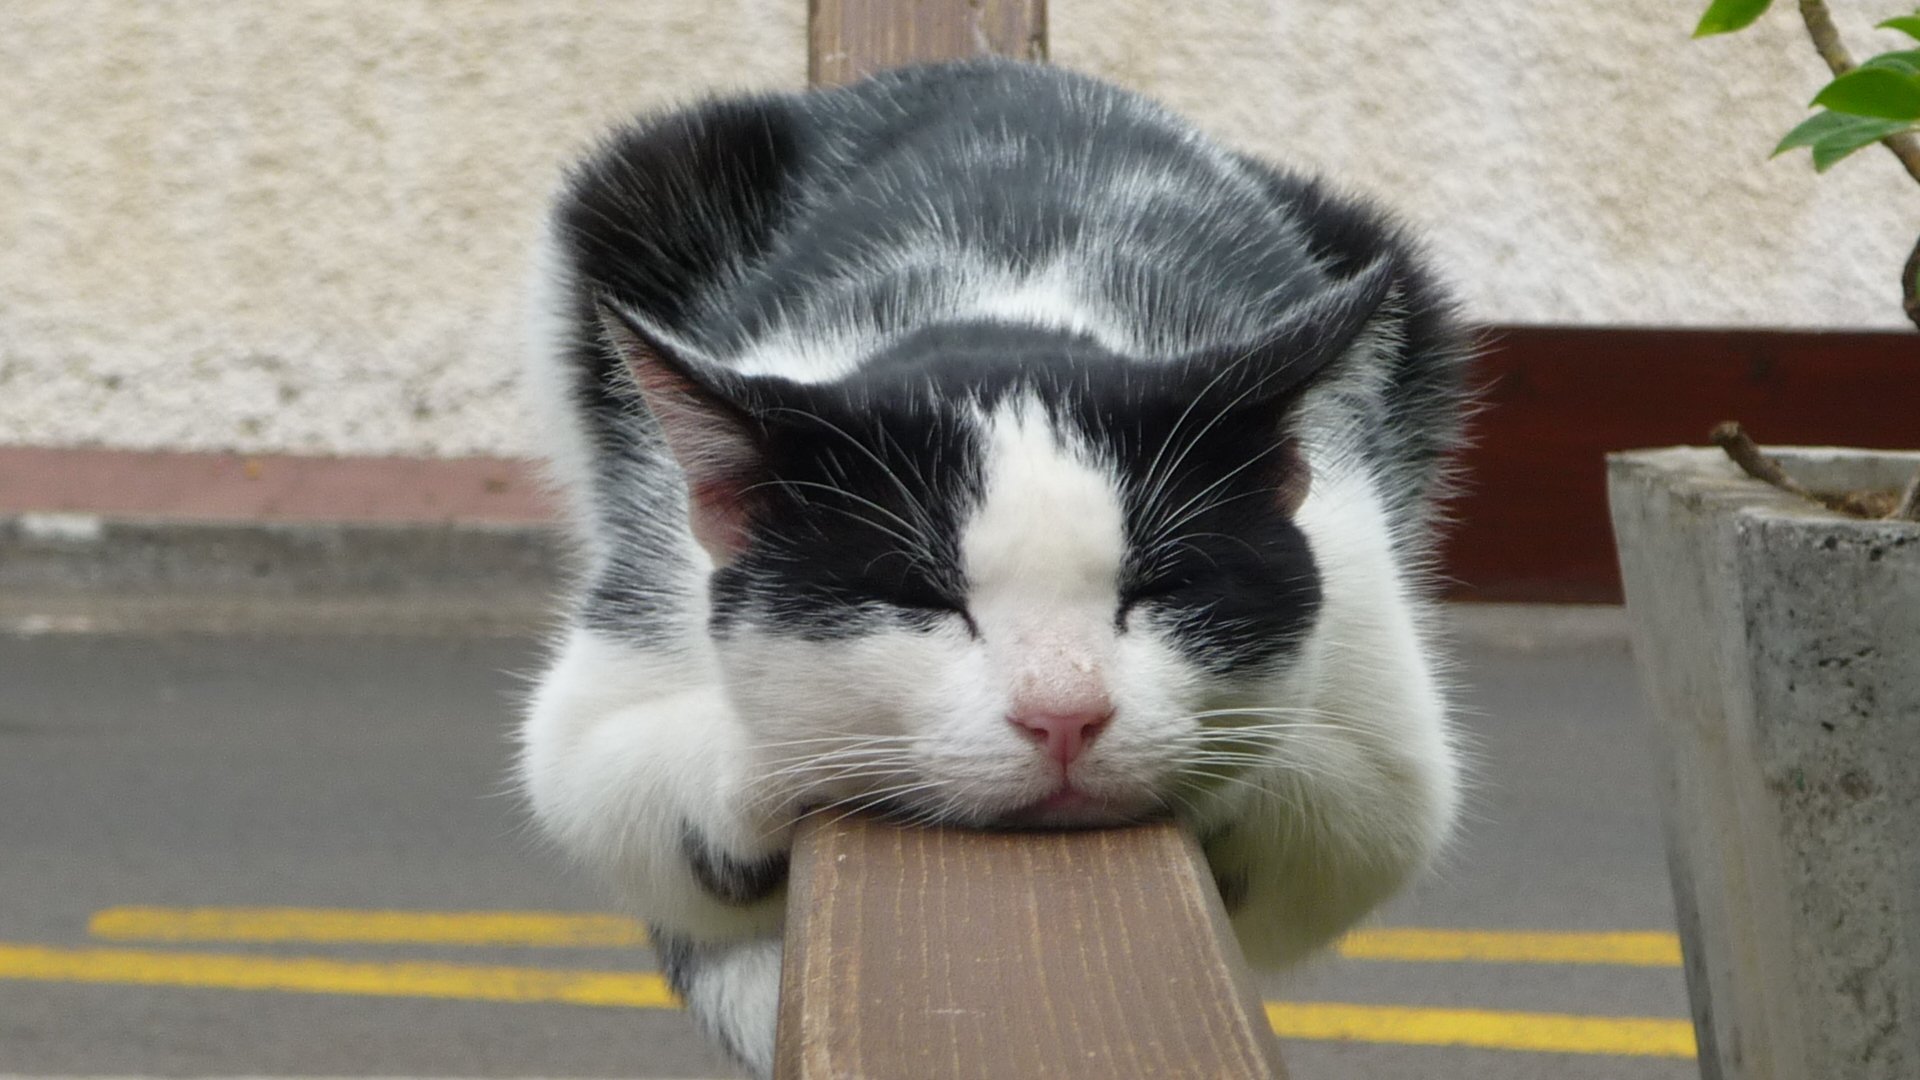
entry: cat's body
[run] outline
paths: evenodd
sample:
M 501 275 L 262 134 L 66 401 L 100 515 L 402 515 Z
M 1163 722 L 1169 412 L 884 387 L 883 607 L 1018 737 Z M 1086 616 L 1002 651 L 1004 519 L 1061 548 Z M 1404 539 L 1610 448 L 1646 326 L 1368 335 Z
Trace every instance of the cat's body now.
M 578 170 L 558 202 L 536 292 L 530 375 L 558 477 L 571 498 L 586 565 L 570 630 L 537 692 L 524 730 L 523 777 L 539 821 L 567 850 L 608 873 L 655 930 L 667 970 L 698 1016 L 756 1072 L 769 1067 L 786 840 L 797 812 L 867 805 L 905 817 L 991 825 L 1086 825 L 1175 813 L 1200 834 L 1244 946 L 1256 964 L 1285 963 L 1331 938 L 1429 863 L 1455 816 L 1456 767 L 1425 624 L 1424 574 L 1442 458 L 1458 437 L 1465 339 L 1403 240 L 1368 210 L 1218 147 L 1154 106 L 1098 82 L 1043 68 L 983 62 L 906 70 L 843 89 L 713 102 L 626 128 Z

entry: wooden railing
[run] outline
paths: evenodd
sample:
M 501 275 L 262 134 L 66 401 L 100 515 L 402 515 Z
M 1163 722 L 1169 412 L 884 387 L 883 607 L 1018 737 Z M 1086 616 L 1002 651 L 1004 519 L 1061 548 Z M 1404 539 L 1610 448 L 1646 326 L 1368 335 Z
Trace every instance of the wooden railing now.
M 809 820 L 796 836 L 791 872 L 775 1075 L 780 1080 L 888 1080 L 1199 1077 L 1233 1080 L 1285 1077 L 1274 1039 L 1232 934 L 1213 879 L 1195 842 L 1172 824 L 1064 833 L 989 833 L 903 828 L 858 817 Z M 899 64 L 990 52 L 1035 60 L 1045 57 L 1045 0 L 810 0 L 809 75 L 815 83 L 838 84 Z
M 1046 0 L 809 0 L 809 80 L 816 84 L 835 85 L 905 63 L 958 58 L 985 53 L 1039 61 L 1046 58 Z
M 944 1078 L 1210 1078 L 1226 1080 L 1285 1077 L 1277 1046 L 1229 927 L 1216 887 L 1195 842 L 1173 824 L 1078 832 L 989 833 L 901 827 L 859 818 L 811 820 L 796 838 L 790 883 L 775 1077 L 779 1080 L 940 1080 Z

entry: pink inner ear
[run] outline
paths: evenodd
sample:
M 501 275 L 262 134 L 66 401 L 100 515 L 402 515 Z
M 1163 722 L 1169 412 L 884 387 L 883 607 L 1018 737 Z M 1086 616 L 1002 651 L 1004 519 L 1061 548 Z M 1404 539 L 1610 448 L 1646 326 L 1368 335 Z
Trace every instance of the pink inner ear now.
M 738 420 L 726 408 L 669 371 L 666 379 L 641 381 L 643 393 L 669 447 L 682 469 L 688 488 L 689 527 L 696 541 L 720 564 L 730 561 L 746 549 L 750 534 L 750 489 L 756 481 L 759 458 L 756 448 Z
M 759 455 L 738 422 L 697 390 L 683 384 L 665 391 L 647 391 L 643 382 L 643 393 L 670 449 L 681 466 L 688 488 L 689 527 L 694 537 L 719 564 L 737 557 L 748 544 L 750 511 L 748 492 L 754 480 Z
M 1303 503 L 1309 491 L 1311 480 L 1311 469 L 1296 440 L 1287 436 L 1276 451 L 1278 459 L 1276 491 L 1276 498 L 1282 511 L 1289 516 L 1294 515 Z
M 713 394 L 661 352 L 661 346 L 647 340 L 616 315 L 603 311 L 602 319 L 610 339 L 620 351 L 647 406 L 686 479 L 689 495 L 689 527 L 695 539 L 720 564 L 731 560 L 745 550 L 749 537 L 750 491 L 760 471 L 760 452 L 736 407 Z
M 720 564 L 730 561 L 746 550 L 749 537 L 749 515 L 744 482 L 721 479 L 696 481 L 689 476 L 689 525 L 695 539 Z

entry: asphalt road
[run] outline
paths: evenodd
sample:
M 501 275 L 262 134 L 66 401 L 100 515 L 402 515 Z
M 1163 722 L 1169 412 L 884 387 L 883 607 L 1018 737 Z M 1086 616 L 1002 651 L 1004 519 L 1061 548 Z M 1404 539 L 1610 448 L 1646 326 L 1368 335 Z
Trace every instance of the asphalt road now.
M 94 913 L 126 906 L 601 912 L 608 898 L 531 838 L 505 781 L 513 700 L 537 653 L 529 643 L 499 639 L 50 634 L 0 637 L 0 1076 L 730 1076 L 676 1009 L 211 987 L 172 971 L 176 953 L 264 962 L 291 956 L 388 965 L 411 960 L 524 969 L 651 971 L 644 947 L 512 947 L 406 943 L 105 942 L 88 930 Z M 1527 647 L 1470 646 L 1464 650 L 1467 717 L 1479 763 L 1470 830 L 1442 874 L 1383 913 L 1383 926 L 1519 931 L 1671 931 L 1672 921 L 1639 696 L 1624 643 L 1605 639 Z M 1681 973 L 1673 964 L 1416 962 L 1332 958 L 1263 982 L 1268 1000 L 1491 1011 L 1495 1019 L 1460 1021 L 1497 1031 L 1511 1013 L 1677 1020 L 1687 1015 Z M 1286 1054 L 1298 1080 L 1494 1080 L 1512 1077 L 1674 1079 L 1698 1075 L 1686 1057 L 1402 1045 L 1364 1033 L 1288 1040 Z

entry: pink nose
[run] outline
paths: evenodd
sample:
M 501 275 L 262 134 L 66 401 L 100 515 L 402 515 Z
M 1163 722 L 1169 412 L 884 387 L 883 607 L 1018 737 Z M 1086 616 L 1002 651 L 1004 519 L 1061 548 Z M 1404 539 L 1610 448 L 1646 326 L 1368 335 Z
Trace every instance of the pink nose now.
M 1056 713 L 1026 713 L 1009 716 L 1009 722 L 1018 730 L 1038 744 L 1044 744 L 1049 756 L 1066 767 L 1081 755 L 1085 749 L 1113 718 L 1112 710 L 1100 711 L 1079 711 Z

